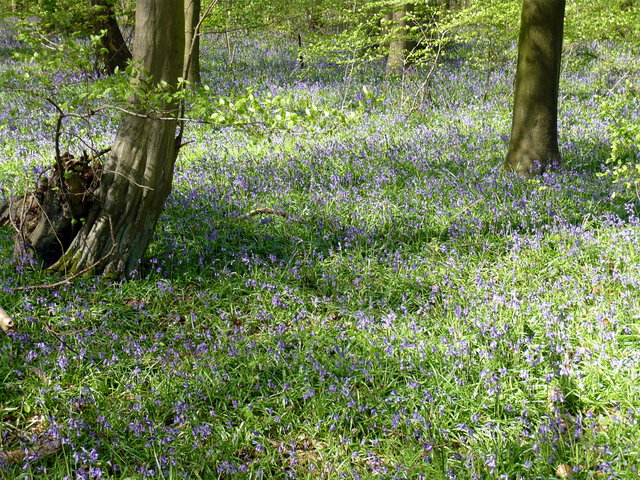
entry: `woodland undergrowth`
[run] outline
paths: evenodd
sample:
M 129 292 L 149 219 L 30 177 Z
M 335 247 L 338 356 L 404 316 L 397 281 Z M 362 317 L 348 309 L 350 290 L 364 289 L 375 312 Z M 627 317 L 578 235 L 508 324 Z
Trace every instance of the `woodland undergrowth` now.
M 321 62 L 299 70 L 295 51 L 281 39 L 238 39 L 232 60 L 221 43 L 204 44 L 203 83 L 221 111 L 216 123 L 189 123 L 171 195 L 151 247 L 135 276 L 119 281 L 84 276 L 50 289 L 27 288 L 59 282 L 25 258 L 12 258 L 11 226 L 0 227 L 0 304 L 15 321 L 15 332 L 0 335 L 0 477 L 11 479 L 271 478 L 578 479 L 638 479 L 640 437 L 640 223 L 635 194 L 605 175 L 620 119 L 637 118 L 638 53 L 603 43 L 567 50 L 561 82 L 560 138 L 565 168 L 529 181 L 500 171 L 509 133 L 513 57 L 491 64 L 468 60 L 468 44 L 451 50 L 433 70 L 416 68 L 399 77 L 384 78 L 382 64 L 371 63 L 355 68 Z M 102 100 L 117 93 L 117 79 L 94 80 L 85 71 L 48 71 L 9 56 L 22 46 L 7 37 L 1 49 L 0 74 L 10 88 L 0 90 L 0 185 L 5 199 L 31 184 L 52 160 L 52 130 L 57 113 L 40 93 L 54 86 L 55 100 L 69 108 L 100 85 Z M 111 142 L 118 116 L 106 113 L 84 120 L 65 119 L 63 143 L 70 151 L 99 150 Z M 234 125 L 225 106 L 242 98 L 263 106 L 250 120 Z M 282 109 L 281 121 L 267 123 L 274 109 Z

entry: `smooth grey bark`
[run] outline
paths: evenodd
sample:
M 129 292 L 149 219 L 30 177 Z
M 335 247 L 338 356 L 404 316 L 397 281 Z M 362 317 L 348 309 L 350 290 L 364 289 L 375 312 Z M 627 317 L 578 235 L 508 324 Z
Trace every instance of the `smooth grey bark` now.
M 185 79 L 193 83 L 199 84 L 201 82 L 200 69 L 200 35 L 196 30 L 200 20 L 201 4 L 201 0 L 184 0 L 185 12 L 185 48 L 184 65 L 186 66 Z
M 140 261 L 152 237 L 158 219 L 171 188 L 174 166 L 179 147 L 176 137 L 176 105 L 159 105 L 151 112 L 134 97 L 130 101 L 130 108 L 139 114 L 123 114 L 108 162 L 104 166 L 99 187 L 96 191 L 96 201 L 88 215 L 82 228 L 65 252 L 49 270 L 71 275 L 91 267 L 95 273 L 130 274 L 138 269 Z M 136 4 L 135 36 L 132 61 L 141 71 L 132 81 L 133 90 L 144 91 L 154 87 L 160 82 L 166 82 L 169 89 L 175 88 L 183 69 L 185 25 L 183 0 L 138 0 Z
M 390 74 L 402 72 L 405 67 L 408 56 L 416 44 L 409 38 L 408 31 L 407 19 L 409 7 L 406 3 L 397 10 L 386 15 L 385 19 L 390 27 L 390 32 L 391 38 L 389 44 L 386 62 L 386 73 Z
M 510 141 L 508 151 L 504 163 L 504 168 L 524 177 L 535 175 L 560 166 L 561 158 L 558 146 L 557 120 L 559 80 L 562 48 L 565 0 L 524 0 L 521 15 L 521 22 L 518 46 L 518 57 L 515 84 L 515 93 Z

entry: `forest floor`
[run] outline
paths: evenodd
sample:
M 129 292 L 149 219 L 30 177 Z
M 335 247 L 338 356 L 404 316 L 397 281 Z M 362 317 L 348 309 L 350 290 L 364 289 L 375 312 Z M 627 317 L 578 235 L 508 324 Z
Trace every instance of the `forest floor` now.
M 16 320 L 17 330 L 0 338 L 0 479 L 264 478 L 549 479 L 638 479 L 640 464 L 640 225 L 637 198 L 614 186 L 604 173 L 616 124 L 637 114 L 640 56 L 621 47 L 599 44 L 566 49 L 560 91 L 560 139 L 565 168 L 528 181 L 501 172 L 508 139 L 515 51 L 485 61 L 479 44 L 472 62 L 467 49 L 451 50 L 434 70 L 417 68 L 400 77 L 387 79 L 377 62 L 356 68 L 324 62 L 299 70 L 293 43 L 264 39 L 236 41 L 233 54 L 211 39 L 203 45 L 203 82 L 212 101 L 251 88 L 256 99 L 277 98 L 281 107 L 298 113 L 298 121 L 282 127 L 261 116 L 250 128 L 191 123 L 177 166 L 175 183 L 153 243 L 137 275 L 119 282 L 89 277 L 53 289 L 23 289 L 56 281 L 26 259 L 12 259 L 11 227 L 0 227 L 0 304 Z M 115 80 L 93 78 L 90 69 L 55 68 L 54 59 L 27 58 L 34 52 L 4 32 L 0 55 L 0 188 L 5 198 L 27 186 L 52 162 L 56 112 L 47 97 L 69 110 L 88 111 L 78 99 L 100 89 L 104 100 L 118 87 Z M 116 130 L 117 112 L 64 122 L 63 146 L 74 152 L 108 146 Z M 305 107 L 330 113 L 324 116 L 305 115 Z

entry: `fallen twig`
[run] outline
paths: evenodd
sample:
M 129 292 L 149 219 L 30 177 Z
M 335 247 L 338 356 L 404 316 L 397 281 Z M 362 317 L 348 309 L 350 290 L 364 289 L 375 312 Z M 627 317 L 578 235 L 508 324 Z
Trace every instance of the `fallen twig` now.
M 289 219 L 290 217 L 286 212 L 269 208 L 259 208 L 251 211 L 244 217 L 248 217 L 247 218 L 257 215 L 264 214 L 272 214 L 281 216 L 281 217 Z
M 293 217 L 287 213 L 287 212 L 270 208 L 259 208 L 252 210 L 240 218 L 248 219 L 254 216 L 259 215 L 277 215 L 292 222 L 301 222 L 303 219 Z
M 20 287 L 13 288 L 14 291 L 24 291 L 40 289 L 48 289 L 71 284 L 71 282 L 80 276 L 92 270 L 101 263 L 111 256 L 114 250 L 117 246 L 117 244 L 113 244 L 109 252 L 95 262 L 91 265 L 64 279 L 60 281 L 54 283 L 41 285 L 36 285 Z
M 92 270 L 112 255 L 115 249 L 118 245 L 115 241 L 111 219 L 109 216 L 109 222 L 111 231 L 112 245 L 109 251 L 95 262 L 89 266 L 62 280 L 51 284 L 37 285 L 13 288 L 14 291 L 24 291 L 40 289 L 48 289 L 71 284 L 71 282 L 80 276 Z

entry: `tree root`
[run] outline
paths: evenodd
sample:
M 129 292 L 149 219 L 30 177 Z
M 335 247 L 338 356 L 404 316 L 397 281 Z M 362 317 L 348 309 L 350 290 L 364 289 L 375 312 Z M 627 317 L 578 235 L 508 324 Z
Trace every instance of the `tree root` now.
M 112 255 L 115 249 L 118 245 L 114 242 L 109 252 L 103 256 L 91 265 L 85 268 L 80 270 L 72 275 L 59 281 L 50 284 L 34 285 L 22 287 L 16 287 L 12 289 L 15 291 L 23 291 L 39 289 L 46 289 L 55 288 L 59 286 L 67 285 L 71 284 L 73 280 L 86 273 L 91 271 L 103 262 Z

